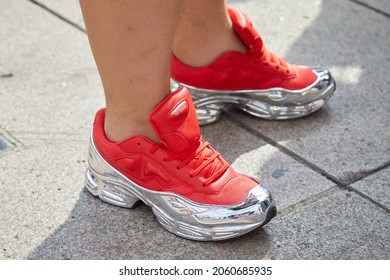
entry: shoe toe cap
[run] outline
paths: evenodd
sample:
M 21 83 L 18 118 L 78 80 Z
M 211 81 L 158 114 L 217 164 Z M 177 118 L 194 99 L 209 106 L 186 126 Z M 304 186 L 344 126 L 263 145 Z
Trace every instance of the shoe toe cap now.
M 336 88 L 336 83 L 332 75 L 328 69 L 322 68 L 313 68 L 312 71 L 318 76 L 316 84 L 314 86 L 317 90 L 322 91 L 326 89 L 331 88 L 332 88 L 334 92 Z

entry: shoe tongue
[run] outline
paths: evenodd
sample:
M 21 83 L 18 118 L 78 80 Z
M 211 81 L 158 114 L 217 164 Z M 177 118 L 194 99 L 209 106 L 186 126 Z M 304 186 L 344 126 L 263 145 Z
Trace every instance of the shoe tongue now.
M 237 10 L 231 7 L 228 7 L 228 12 L 233 24 L 233 28 L 243 42 L 248 48 L 248 53 L 257 53 L 261 52 L 263 47 L 263 43 L 261 38 L 257 31 L 253 28 L 252 23 L 248 16 Z
M 180 153 L 199 145 L 201 136 L 201 133 L 197 118 L 196 111 L 190 95 L 186 88 L 180 88 L 164 99 L 150 114 L 149 119 L 155 132 L 161 141 L 161 142 L 171 153 Z

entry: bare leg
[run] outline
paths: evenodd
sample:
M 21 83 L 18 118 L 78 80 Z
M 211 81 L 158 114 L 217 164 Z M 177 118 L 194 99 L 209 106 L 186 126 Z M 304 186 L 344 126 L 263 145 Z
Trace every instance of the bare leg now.
M 225 0 L 186 0 L 182 16 L 176 32 L 173 49 L 174 54 L 183 62 L 194 67 L 207 65 L 213 61 L 224 52 L 229 51 L 237 51 L 246 52 L 246 47 L 237 36 L 232 28 L 232 23 L 227 13 Z
M 103 121 L 104 110 L 97 111 L 90 142 L 88 164 L 86 175 L 86 187 L 95 196 L 106 202 L 116 205 L 131 208 L 140 200 L 145 201 L 153 210 L 163 227 L 179 236 L 196 240 L 218 240 L 236 237 L 265 224 L 277 213 L 269 191 L 260 185 L 258 181 L 235 172 L 229 165 L 202 137 L 197 121 L 195 108 L 188 108 L 191 103 L 189 92 L 185 89 L 181 89 L 160 103 L 170 91 L 171 60 L 172 46 L 177 23 L 184 0 L 80 0 L 91 45 L 104 88 L 106 100 L 106 115 Z M 155 145 L 143 137 L 135 137 L 128 140 L 125 145 L 107 142 L 106 136 L 113 141 L 119 141 L 137 135 L 143 135 L 153 139 L 157 138 L 148 121 L 148 115 L 153 110 L 151 120 L 164 145 Z M 166 197 L 174 195 L 177 205 L 190 205 L 186 214 L 179 208 L 176 211 Z M 242 205 L 239 212 L 227 206 L 234 205 Z M 210 217 L 198 218 L 203 211 L 208 211 Z M 217 0 L 193 1 L 202 5 Z M 209 36 L 208 30 L 198 30 L 200 35 Z M 233 215 L 237 218 L 230 223 L 227 218 Z M 182 28 L 189 28 L 188 22 L 184 22 Z M 185 49 L 188 45 L 184 42 L 179 46 Z M 254 214 L 246 215 L 239 214 L 250 211 Z M 254 207 L 262 211 L 253 211 Z M 207 5 L 207 9 L 214 5 Z M 190 29 L 185 32 L 194 32 Z M 160 106 L 154 108 L 159 102 Z
M 144 0 L 140 1 L 132 0 L 117 0 L 113 1 L 101 0 L 80 0 L 81 7 L 90 43 L 104 88 L 106 103 L 105 129 L 107 137 L 112 141 L 119 141 L 134 135 L 143 135 L 153 139 L 157 139 L 148 121 L 148 115 L 156 105 L 170 93 L 170 58 L 175 30 L 181 11 L 181 0 Z

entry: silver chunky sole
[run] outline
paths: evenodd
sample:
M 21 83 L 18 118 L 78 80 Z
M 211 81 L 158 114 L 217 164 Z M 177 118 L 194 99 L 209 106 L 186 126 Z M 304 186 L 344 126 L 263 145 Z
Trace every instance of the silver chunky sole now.
M 103 201 L 117 206 L 129 208 L 136 206 L 138 202 L 143 201 L 146 205 L 150 206 L 157 219 L 165 229 L 179 236 L 189 239 L 203 241 L 229 239 L 246 233 L 256 228 L 265 224 L 276 215 L 276 209 L 274 201 L 268 189 L 260 185 L 252 189 L 245 201 L 240 204 L 224 206 L 199 204 L 191 201 L 181 196 L 172 193 L 151 191 L 140 186 L 130 180 L 112 167 L 101 157 L 94 144 L 91 137 L 90 143 L 88 165 L 86 173 L 86 187 L 93 195 L 98 197 Z
M 223 110 L 228 106 L 233 106 L 259 118 L 274 120 L 280 120 L 293 119 L 305 116 L 318 110 L 325 104 L 334 93 L 336 85 L 332 76 L 328 70 L 324 69 L 314 68 L 313 70 L 317 75 L 317 81 L 308 87 L 300 90 L 288 90 L 281 88 L 273 88 L 265 90 L 249 90 L 223 91 L 202 89 L 181 83 L 171 79 L 171 85 L 172 91 L 183 86 L 187 88 L 190 92 L 197 110 L 198 120 L 200 125 L 206 125 L 218 121 Z

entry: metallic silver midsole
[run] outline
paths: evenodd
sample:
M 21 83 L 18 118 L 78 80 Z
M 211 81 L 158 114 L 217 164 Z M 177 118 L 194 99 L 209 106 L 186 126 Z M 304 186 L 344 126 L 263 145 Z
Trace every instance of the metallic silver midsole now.
M 144 188 L 133 182 L 108 164 L 100 155 L 95 146 L 91 136 L 89 152 L 89 166 L 86 173 L 86 187 L 93 195 L 97 196 L 104 201 L 118 206 L 132 208 L 137 201 L 141 200 L 147 205 L 151 207 L 159 222 L 169 231 L 183 237 L 196 240 L 220 240 L 234 237 L 245 233 L 263 224 L 266 220 L 269 208 L 274 207 L 274 201 L 268 189 L 260 185 L 251 190 L 247 198 L 242 203 L 235 205 L 229 205 L 225 206 L 201 204 L 191 201 L 179 195 L 173 193 L 152 191 Z
M 213 90 L 194 87 L 171 79 L 171 88 L 175 89 L 182 86 L 187 87 L 190 92 L 197 110 L 198 117 L 200 125 L 212 123 L 218 120 L 223 109 L 229 106 L 233 106 L 260 118 L 271 119 L 292 119 L 301 117 L 309 114 L 321 108 L 329 99 L 333 95 L 335 88 L 335 81 L 329 72 L 324 69 L 313 69 L 317 76 L 317 80 L 312 85 L 300 90 L 289 90 L 281 88 L 272 88 L 265 90 Z

